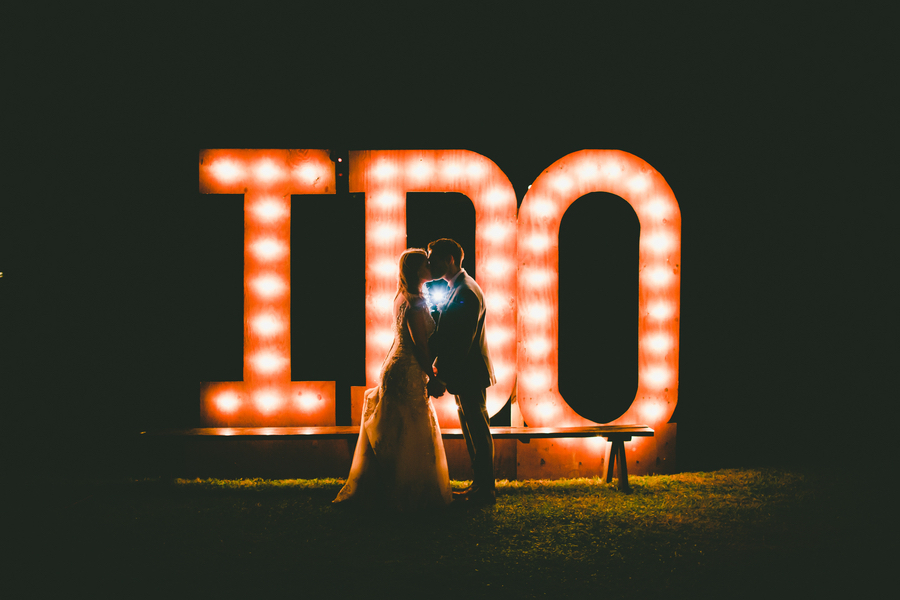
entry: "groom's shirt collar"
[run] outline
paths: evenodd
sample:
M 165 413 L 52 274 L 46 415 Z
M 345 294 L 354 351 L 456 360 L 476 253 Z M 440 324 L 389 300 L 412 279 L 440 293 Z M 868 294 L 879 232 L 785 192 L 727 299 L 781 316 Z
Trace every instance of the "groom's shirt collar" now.
M 465 272 L 465 270 L 461 268 L 460 269 L 458 273 L 451 279 L 448 282 L 448 290 L 453 290 L 456 282 Z

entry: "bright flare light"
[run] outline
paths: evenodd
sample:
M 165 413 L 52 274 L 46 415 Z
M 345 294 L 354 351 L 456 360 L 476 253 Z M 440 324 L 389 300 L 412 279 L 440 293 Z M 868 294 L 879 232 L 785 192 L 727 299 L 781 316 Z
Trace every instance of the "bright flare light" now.
M 427 293 L 427 299 L 429 304 L 439 306 L 445 302 L 447 298 L 447 289 L 443 287 L 430 288 L 426 287 Z

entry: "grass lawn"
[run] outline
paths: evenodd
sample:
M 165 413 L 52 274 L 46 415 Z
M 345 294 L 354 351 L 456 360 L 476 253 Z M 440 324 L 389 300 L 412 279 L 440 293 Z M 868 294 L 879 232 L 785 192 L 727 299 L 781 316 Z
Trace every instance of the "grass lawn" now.
M 342 485 L 342 480 L 294 480 L 48 479 L 37 483 L 39 517 L 28 526 L 27 558 L 17 572 L 26 576 L 36 594 L 46 586 L 73 593 L 82 588 L 95 596 L 132 597 L 152 592 L 174 596 L 266 595 L 282 597 L 421 598 L 645 597 L 728 598 L 790 593 L 797 597 L 836 597 L 845 591 L 858 598 L 879 568 L 868 556 L 874 533 L 867 524 L 865 495 L 852 487 L 849 481 L 819 472 L 756 469 L 630 478 L 634 493 L 626 496 L 600 479 L 499 482 L 497 505 L 473 509 L 451 508 L 436 514 L 394 515 L 379 511 L 332 507 L 330 502 Z

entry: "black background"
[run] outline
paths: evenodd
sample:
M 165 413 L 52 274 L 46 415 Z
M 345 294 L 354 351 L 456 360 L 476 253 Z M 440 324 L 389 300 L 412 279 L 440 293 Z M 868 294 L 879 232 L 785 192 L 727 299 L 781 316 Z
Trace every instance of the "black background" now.
M 649 9 L 626 15 L 605 7 L 538 14 L 456 11 L 394 14 L 348 9 L 256 14 L 221 8 L 207 15 L 125 15 L 88 29 L 56 25 L 59 35 L 23 36 L 10 90 L 15 149 L 2 216 L 3 398 L 21 464 L 53 468 L 128 468 L 129 441 L 142 429 L 198 425 L 198 382 L 231 367 L 210 358 L 202 340 L 234 311 L 234 298 L 217 303 L 211 290 L 232 280 L 227 262 L 220 278 L 208 259 L 234 255 L 230 200 L 197 194 L 197 152 L 203 148 L 468 149 L 492 159 L 511 180 L 520 201 L 541 171 L 569 152 L 587 148 L 621 149 L 645 159 L 667 179 L 682 210 L 682 311 L 678 425 L 679 464 L 686 469 L 805 461 L 828 464 L 846 455 L 850 438 L 878 441 L 894 394 L 889 380 L 895 367 L 896 303 L 886 291 L 896 273 L 892 246 L 896 191 L 891 185 L 894 119 L 887 112 L 894 49 L 877 13 L 725 8 L 688 14 L 675 9 Z M 303 264 L 303 312 L 317 316 L 306 335 L 322 342 L 308 366 L 325 377 L 362 378 L 363 308 L 361 198 L 345 197 L 355 217 L 326 204 L 310 206 L 321 226 L 303 231 L 305 253 L 292 248 L 292 261 Z M 621 260 L 628 261 L 627 217 L 584 200 L 572 207 L 585 218 L 564 223 L 561 322 L 582 321 L 584 340 L 614 322 L 635 275 L 607 257 L 623 247 Z M 590 394 L 590 387 L 568 361 L 571 395 Z M 593 382 L 602 391 L 629 387 L 627 365 L 621 379 Z M 568 350 L 566 361 L 598 360 L 594 354 Z M 294 307 L 293 327 L 306 322 Z M 621 360 L 606 347 L 603 360 Z

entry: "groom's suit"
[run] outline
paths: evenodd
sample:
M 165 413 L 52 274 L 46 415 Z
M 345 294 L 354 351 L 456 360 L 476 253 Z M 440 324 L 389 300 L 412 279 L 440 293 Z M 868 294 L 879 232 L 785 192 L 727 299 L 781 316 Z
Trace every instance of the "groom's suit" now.
M 489 428 L 489 419 L 486 407 L 486 388 L 496 382 L 485 336 L 485 309 L 482 289 L 462 268 L 448 291 L 448 298 L 441 310 L 436 329 L 429 343 L 435 355 L 438 377 L 456 398 L 461 426 L 473 466 L 474 474 L 473 484 L 481 488 L 494 490 L 493 461 L 493 443 Z

